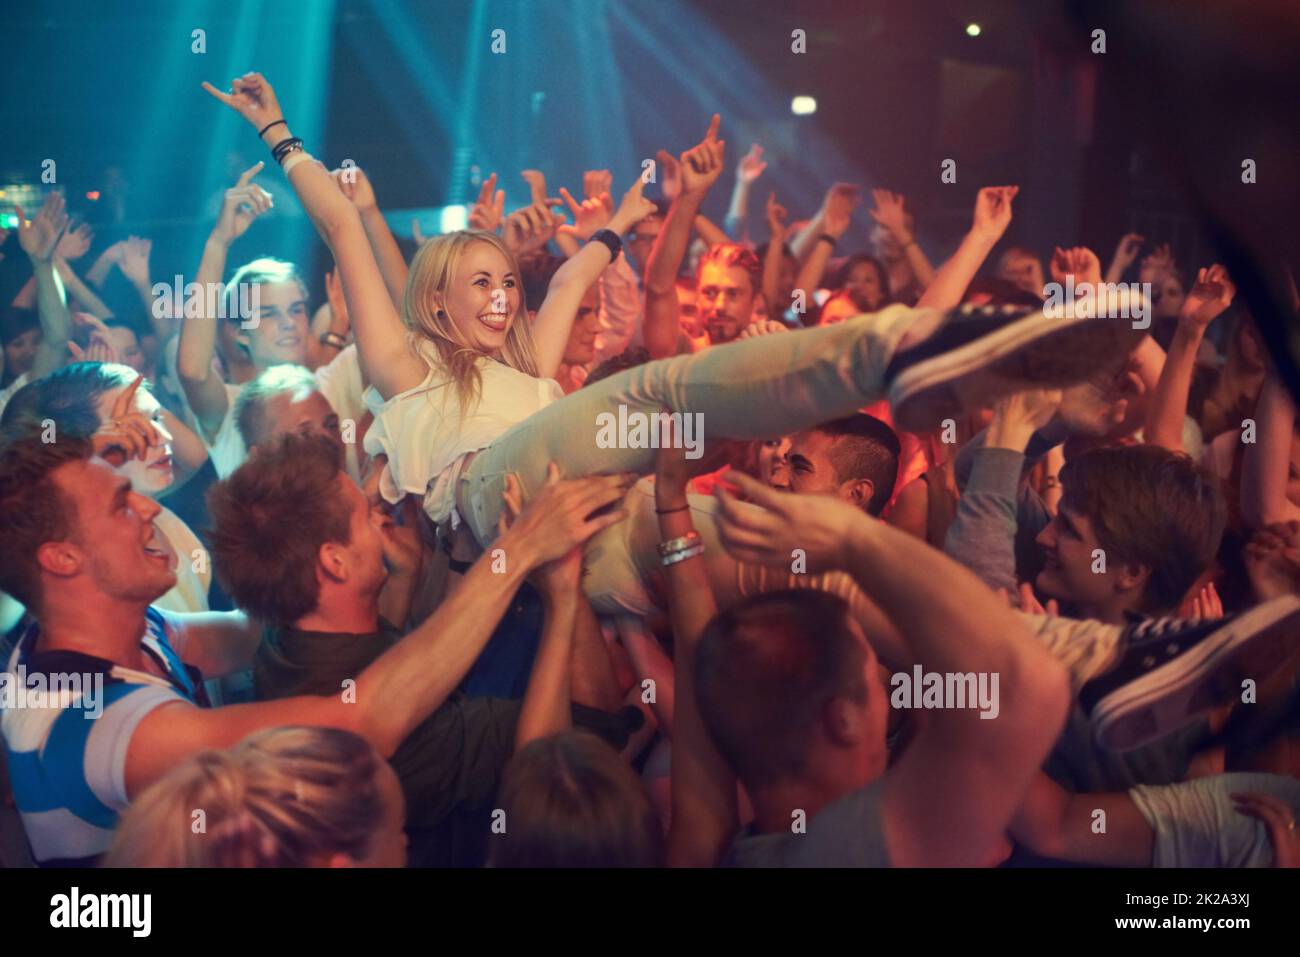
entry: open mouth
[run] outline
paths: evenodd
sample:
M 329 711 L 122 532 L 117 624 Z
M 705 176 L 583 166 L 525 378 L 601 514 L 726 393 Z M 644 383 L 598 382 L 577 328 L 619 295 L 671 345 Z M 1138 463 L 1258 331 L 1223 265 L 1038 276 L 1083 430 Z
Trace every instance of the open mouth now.
M 276 345 L 283 347 L 297 347 L 302 341 L 300 337 L 296 335 L 282 337 L 276 340 Z
M 478 320 L 494 332 L 500 332 L 505 331 L 508 323 L 508 316 L 503 313 L 490 313 L 478 315 Z
M 151 464 L 148 468 L 162 471 L 171 472 L 173 469 L 173 459 L 169 454 Z

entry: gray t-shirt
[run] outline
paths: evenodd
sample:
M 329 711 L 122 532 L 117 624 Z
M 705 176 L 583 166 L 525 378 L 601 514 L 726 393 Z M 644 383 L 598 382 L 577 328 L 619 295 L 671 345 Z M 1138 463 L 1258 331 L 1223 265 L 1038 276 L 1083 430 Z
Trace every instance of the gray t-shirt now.
M 761 835 L 749 828 L 738 835 L 724 858 L 723 866 L 735 867 L 892 867 L 885 842 L 881 811 L 884 777 L 827 806 L 806 822 L 806 833 L 797 833 L 792 830 Z
M 1295 812 L 1300 813 L 1300 780 L 1280 775 L 1257 773 L 1228 773 L 1159 787 L 1139 786 L 1129 790 L 1130 797 L 1156 834 L 1152 865 L 1156 867 L 1271 867 L 1274 861 L 1274 852 L 1267 829 L 1261 821 L 1236 810 L 1231 799 L 1231 794 L 1253 792 L 1268 794 L 1284 802 Z

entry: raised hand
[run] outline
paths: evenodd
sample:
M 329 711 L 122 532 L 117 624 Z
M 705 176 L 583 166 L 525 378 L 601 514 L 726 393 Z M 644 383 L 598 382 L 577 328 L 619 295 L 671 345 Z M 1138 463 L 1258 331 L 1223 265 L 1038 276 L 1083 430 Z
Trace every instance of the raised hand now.
M 874 205 L 868 212 L 874 221 L 882 226 L 901 244 L 910 243 L 911 237 L 906 222 L 905 198 L 901 195 L 884 189 L 873 189 L 871 192 Z
M 1187 295 L 1180 312 L 1180 320 L 1200 329 L 1204 329 L 1231 304 L 1235 296 L 1236 288 L 1223 265 L 1215 264 L 1208 268 L 1199 270 L 1196 283 Z
M 977 195 L 974 212 L 972 230 L 983 237 L 995 242 L 1001 237 L 1011 222 L 1012 214 L 1012 201 L 1019 191 L 1019 186 L 983 187 Z
M 242 116 L 259 132 L 269 124 L 284 117 L 272 86 L 260 73 L 250 72 L 241 77 L 233 79 L 230 93 L 220 90 L 207 81 L 202 82 L 202 88 Z
M 365 211 L 377 207 L 377 201 L 373 188 L 364 171 L 354 165 L 330 171 L 340 190 L 353 204 L 360 211 Z
M 149 448 L 165 444 L 165 439 L 149 417 L 136 410 L 135 400 L 137 392 L 144 380 L 142 376 L 137 377 L 114 401 L 108 418 L 91 437 L 92 446 L 96 454 L 118 465 L 132 458 L 145 458 Z
M 1114 252 L 1112 263 L 1112 271 L 1117 275 L 1122 275 L 1136 260 L 1142 246 L 1145 241 L 1144 237 L 1136 233 L 1126 233 L 1120 240 Z
M 750 185 L 759 178 L 766 168 L 767 164 L 762 158 L 764 149 L 757 143 L 751 145 L 750 149 L 741 159 L 737 168 L 737 176 L 740 182 Z
M 1179 617 L 1197 619 L 1216 619 L 1224 617 L 1225 612 L 1221 601 L 1213 582 L 1210 581 L 1184 602 L 1179 611 Z
M 241 174 L 235 185 L 225 191 L 219 216 L 212 233 L 213 238 L 228 246 L 245 233 L 253 221 L 273 207 L 273 199 L 269 193 L 250 181 L 263 169 L 264 163 L 259 161 Z
M 618 235 L 624 235 L 643 219 L 656 212 L 656 204 L 643 195 L 644 184 L 640 176 L 636 176 L 631 186 L 624 194 L 617 210 L 611 218 L 608 227 Z
M 149 281 L 149 265 L 152 243 L 150 239 L 131 236 L 125 242 L 119 263 L 119 268 L 125 277 L 137 285 L 147 285 Z
M 74 261 L 84 256 L 91 246 L 94 236 L 94 230 L 86 223 L 82 223 L 77 226 L 66 230 L 56 247 L 55 257 L 68 262 Z
M 680 160 L 682 192 L 689 195 L 702 196 L 719 178 L 724 167 L 725 149 L 725 141 L 717 138 L 720 125 L 720 115 L 714 113 L 704 139 L 695 147 L 681 154 Z
M 1074 276 L 1076 285 L 1084 283 L 1097 284 L 1101 282 L 1101 270 L 1100 263 L 1095 253 L 1085 247 L 1075 247 L 1064 249 L 1056 247 L 1049 268 L 1054 281 L 1063 285 L 1070 274 Z
M 766 205 L 766 219 L 769 229 L 772 242 L 783 242 L 785 234 L 788 212 L 785 207 L 777 201 L 775 191 L 769 195 Z
M 582 568 L 582 547 L 577 544 L 563 555 L 539 566 L 529 578 L 542 595 L 552 599 L 568 594 L 576 594 L 581 584 Z M 506 486 L 503 492 L 504 507 L 498 521 L 498 535 L 503 536 L 514 525 L 523 511 L 522 493 L 516 476 L 512 474 L 506 477 Z M 558 468 L 552 462 L 548 468 L 548 485 L 558 483 Z
M 517 256 L 522 257 L 545 246 L 565 221 L 562 214 L 554 214 L 548 206 L 530 205 L 515 211 L 506 219 L 503 238 L 506 245 Z
M 612 195 L 613 178 L 610 170 L 601 170 L 597 171 L 585 171 L 583 175 L 583 193 L 584 199 L 598 198 L 603 195 Z
M 581 203 L 577 202 L 571 193 L 562 186 L 559 192 L 573 214 L 574 224 L 560 227 L 559 233 L 571 235 L 579 241 L 585 242 L 597 231 L 607 225 L 614 212 L 613 200 L 608 192 L 584 199 Z
M 822 211 L 822 224 L 825 232 L 837 238 L 843 235 L 849 229 L 852 214 L 861 201 L 861 188 L 855 184 L 843 183 L 835 183 L 827 192 Z
M 505 190 L 496 190 L 497 174 L 493 172 L 482 185 L 477 199 L 468 216 L 468 224 L 470 228 L 495 233 L 501 228 L 504 217 Z
M 625 518 L 628 512 L 621 507 L 600 515 L 594 513 L 620 502 L 637 478 L 629 473 L 560 481 L 558 466 L 551 462 L 546 483 L 520 512 L 508 529 L 497 538 L 496 546 L 505 549 L 508 562 L 512 555 L 521 555 L 531 568 L 561 558 L 603 529 Z
M 1140 282 L 1155 284 L 1166 274 L 1175 270 L 1176 265 L 1171 247 L 1167 242 L 1155 248 L 1152 253 L 1142 259 L 1139 275 Z
M 682 187 L 681 163 L 665 150 L 659 150 L 656 155 L 659 183 L 664 199 L 670 203 L 680 195 Z
M 15 212 L 19 222 L 19 245 L 34 263 L 46 263 L 52 260 L 59 241 L 69 221 L 64 198 L 60 193 L 50 193 L 45 199 L 41 208 L 32 220 L 26 220 L 22 207 L 15 205 Z
M 847 531 L 863 520 L 861 510 L 830 495 L 797 495 L 778 491 L 733 469 L 726 477 L 752 505 L 747 505 L 726 493 L 720 483 L 714 494 L 718 501 L 717 522 L 721 540 L 729 553 L 740 561 L 790 569 L 798 549 L 807 560 L 807 570 L 813 573 L 829 569 L 843 568 L 846 561 Z

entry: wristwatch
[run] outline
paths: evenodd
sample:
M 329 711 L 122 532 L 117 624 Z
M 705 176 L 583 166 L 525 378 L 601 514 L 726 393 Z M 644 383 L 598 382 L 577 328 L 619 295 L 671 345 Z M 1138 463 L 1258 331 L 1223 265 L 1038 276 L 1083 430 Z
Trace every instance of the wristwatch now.
M 333 347 L 340 350 L 346 347 L 346 341 L 345 337 L 332 331 L 327 331 L 318 338 L 322 345 Z

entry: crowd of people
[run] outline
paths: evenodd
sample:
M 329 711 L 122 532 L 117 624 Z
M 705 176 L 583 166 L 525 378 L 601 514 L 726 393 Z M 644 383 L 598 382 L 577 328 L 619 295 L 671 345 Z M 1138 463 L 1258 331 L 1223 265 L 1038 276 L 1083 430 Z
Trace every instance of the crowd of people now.
M 1226 270 L 1214 262 L 1180 267 L 1169 244 L 1123 235 L 1106 272 L 1089 248 L 1004 248 L 1018 187 L 978 189 L 970 228 L 947 260 L 931 262 L 903 195 L 835 182 L 810 218 L 794 220 L 775 194 L 751 217 L 766 164 L 758 145 L 735 162 L 715 114 L 698 145 L 656 155 L 655 200 L 641 172 L 588 171 L 574 194 L 524 170 L 532 202 L 508 214 L 494 174 L 483 182 L 465 230 L 399 242 L 363 169 L 315 160 L 265 77 L 250 72 L 194 107 L 231 108 L 250 124 L 285 177 L 272 194 L 261 162 L 226 189 L 189 290 L 157 293 L 147 238 L 122 238 L 79 273 L 97 238 L 52 191 L 0 250 L 30 261 L 31 279 L 4 308 L 0 433 L 0 556 L 6 695 L 0 697 L 7 789 L 34 862 L 45 866 L 998 866 L 1054 863 L 1184 867 L 1296 866 L 1300 859 L 1300 441 L 1294 407 Z M 268 255 L 240 263 L 275 200 L 300 204 L 334 260 L 317 309 L 297 265 Z M 730 173 L 735 190 L 721 226 L 700 213 L 707 195 Z M 1121 291 L 1053 310 L 1048 285 Z M 863 215 L 872 221 L 871 252 L 839 248 Z

